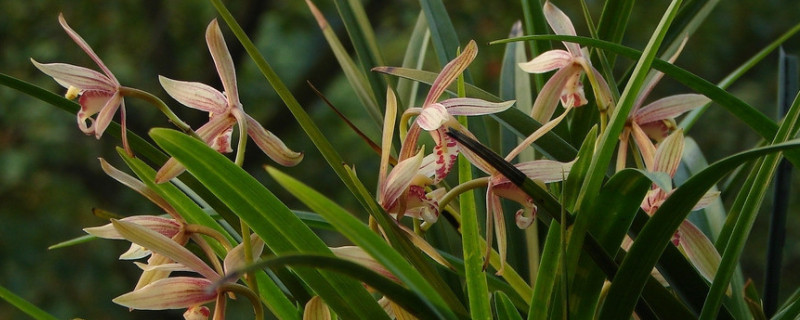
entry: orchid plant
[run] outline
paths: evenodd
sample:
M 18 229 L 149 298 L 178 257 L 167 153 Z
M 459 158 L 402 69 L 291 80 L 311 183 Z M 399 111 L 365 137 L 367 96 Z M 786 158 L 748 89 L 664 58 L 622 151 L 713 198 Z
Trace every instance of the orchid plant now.
M 342 157 L 351 147 L 333 146 L 330 128 L 320 128 L 221 1 L 210 0 L 222 21 L 210 16 L 204 38 L 222 87 L 152 76 L 176 103 L 208 114 L 208 120 L 194 131 L 156 94 L 123 85 L 89 45 L 59 14 L 57 22 L 102 71 L 69 64 L 30 62 L 68 91 L 62 98 L 12 77 L 0 76 L 0 83 L 75 113 L 80 131 L 101 139 L 119 111 L 119 155 L 130 173 L 99 158 L 103 172 L 156 205 L 161 213 L 110 217 L 104 225 L 84 227 L 89 236 L 59 244 L 65 248 L 92 239 L 127 240 L 132 246 L 119 259 L 132 260 L 142 271 L 137 283 L 111 300 L 121 310 L 179 310 L 185 319 L 224 319 L 236 312 L 282 319 L 522 319 L 535 319 L 792 318 L 800 314 L 800 298 L 793 294 L 779 310 L 775 301 L 762 297 L 739 269 L 740 258 L 771 179 L 782 158 L 798 164 L 800 101 L 796 98 L 781 121 L 773 121 L 729 92 L 674 64 L 682 50 L 693 50 L 687 40 L 717 2 L 706 1 L 704 9 L 672 0 L 644 48 L 625 47 L 622 38 L 634 1 L 607 1 L 598 24 L 586 5 L 582 16 L 591 37 L 581 37 L 571 18 L 551 1 L 522 1 L 526 35 L 494 41 L 489 45 L 506 47 L 499 96 L 473 84 L 468 72 L 474 61 L 485 58 L 476 41 L 460 42 L 441 0 L 425 0 L 402 63 L 384 57 L 361 2 L 334 0 L 355 53 L 348 52 L 313 1 L 305 1 L 354 92 L 344 104 L 365 108 L 342 113 L 322 95 L 358 138 L 375 151 L 376 170 L 357 170 Z M 296 152 L 261 124 L 263 120 L 244 112 L 243 102 L 251 101 L 237 78 L 237 67 L 224 35 L 225 27 L 238 39 L 230 47 L 242 46 L 316 148 L 315 152 Z M 691 126 L 712 101 L 754 129 L 764 140 L 758 145 L 699 168 L 691 159 L 705 159 L 698 149 L 688 148 Z M 125 99 L 137 99 L 157 108 L 177 129 L 152 128 L 146 141 L 126 126 L 128 119 L 138 119 L 135 110 L 126 110 Z M 248 136 L 270 160 L 249 156 L 248 161 L 266 162 L 268 176 L 299 201 L 280 198 L 244 164 Z M 303 158 L 322 156 L 339 181 L 320 176 L 300 178 L 272 166 L 304 168 Z M 665 77 L 681 82 L 690 92 L 648 101 L 657 83 Z M 0 287 L 0 296 L 36 319 L 55 317 Z M 357 202 L 354 208 L 314 189 L 341 182 Z M 730 76 L 733 80 L 800 29 L 795 27 Z M 316 233 L 317 229 L 333 231 L 350 243 L 342 247 Z M 705 213 L 706 207 L 724 208 L 722 196 L 735 196 L 725 215 Z M 253 311 L 232 308 L 231 300 L 245 296 Z M 565 49 L 542 50 L 544 41 L 560 42 Z M 380 129 L 380 143 L 371 141 L 370 125 Z M 415 103 L 421 85 L 429 86 L 420 105 Z M 719 183 L 728 175 L 747 183 Z M 429 61 L 428 42 L 433 45 L 437 61 Z

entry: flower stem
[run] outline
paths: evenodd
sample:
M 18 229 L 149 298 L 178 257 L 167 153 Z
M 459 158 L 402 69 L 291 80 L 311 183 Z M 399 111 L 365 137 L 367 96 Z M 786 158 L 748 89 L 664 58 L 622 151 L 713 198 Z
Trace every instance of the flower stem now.
M 477 178 L 467 181 L 456 186 L 451 189 L 439 200 L 439 204 L 440 208 L 446 207 L 454 198 L 460 194 L 473 189 L 484 187 L 488 185 L 489 177 L 480 177 L 482 178 Z
M 189 125 L 184 122 L 160 99 L 154 95 L 142 90 L 130 87 L 120 87 L 120 93 L 124 96 L 131 97 L 143 100 L 157 107 L 169 120 L 171 122 L 182 131 L 198 139 L 202 140 L 191 128 Z
M 248 288 L 244 286 L 234 283 L 226 283 L 219 286 L 219 294 L 222 294 L 224 292 L 230 292 L 244 295 L 250 301 L 253 306 L 254 312 L 254 319 L 263 319 L 263 308 L 260 300 L 258 296 L 255 292 Z
M 210 237 L 216 240 L 229 252 L 232 248 L 230 242 L 221 233 L 214 229 L 202 225 L 196 224 L 186 224 L 184 228 L 187 232 L 205 235 Z

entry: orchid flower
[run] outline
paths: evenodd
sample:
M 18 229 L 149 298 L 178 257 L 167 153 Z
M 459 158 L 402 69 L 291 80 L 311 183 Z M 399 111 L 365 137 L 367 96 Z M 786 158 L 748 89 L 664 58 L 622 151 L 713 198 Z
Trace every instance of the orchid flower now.
M 628 144 L 631 136 L 636 144 L 646 167 L 653 167 L 655 148 L 651 140 L 659 142 L 668 137 L 672 130 L 677 128 L 674 118 L 684 113 L 709 103 L 711 100 L 701 94 L 681 94 L 669 96 L 655 101 L 642 107 L 644 101 L 664 74 L 659 71 L 654 71 L 648 77 L 642 91 L 638 95 L 624 128 L 620 136 L 620 144 L 617 157 L 617 170 L 623 169 L 626 165 Z M 685 38 L 675 54 L 669 58 L 668 62 L 673 63 L 677 58 L 686 42 L 687 38 Z
M 672 240 L 673 244 L 682 248 L 691 262 L 708 281 L 712 281 L 721 260 L 721 256 L 716 250 L 712 242 L 689 220 L 684 220 L 674 235 Z M 662 141 L 655 152 L 653 164 L 647 171 L 664 173 L 672 179 L 680 163 L 684 145 L 683 130 L 677 130 Z M 669 182 L 666 190 L 654 183 L 641 204 L 641 208 L 650 215 L 654 214 L 663 203 L 673 192 L 671 182 Z M 706 207 L 719 196 L 719 192 L 713 191 L 706 193 L 692 209 L 698 210 Z
M 302 160 L 303 154 L 291 150 L 277 137 L 262 127 L 260 123 L 244 112 L 239 98 L 234 64 L 217 21 L 213 20 L 208 26 L 206 32 L 206 40 L 225 92 L 221 92 L 205 84 L 194 82 L 177 81 L 159 75 L 159 81 L 166 92 L 176 100 L 185 106 L 203 111 L 209 112 L 210 118 L 208 122 L 199 128 L 196 132 L 206 144 L 218 151 L 225 153 L 232 152 L 231 143 L 232 127 L 237 124 L 242 128 L 246 128 L 246 134 L 250 136 L 262 151 L 274 161 L 285 166 L 294 166 Z M 160 183 L 175 177 L 186 169 L 173 158 L 170 158 L 158 172 L 155 180 Z
M 401 161 L 387 174 L 397 109 L 396 96 L 392 90 L 388 88 L 387 93 L 386 109 L 383 128 L 381 160 L 379 169 L 378 194 L 378 201 L 387 213 L 393 214 L 398 219 L 407 216 L 424 220 L 429 223 L 437 222 L 439 211 L 437 197 L 443 194 L 443 189 L 426 194 L 426 187 L 433 184 L 433 156 L 423 157 L 421 149 L 415 156 L 407 158 Z M 401 202 L 401 198 L 406 200 Z
M 484 115 L 504 111 L 513 105 L 514 101 L 509 101 L 498 103 L 494 103 L 474 98 L 452 98 L 437 102 L 445 91 L 469 65 L 477 55 L 478 51 L 475 41 L 470 41 L 458 57 L 446 64 L 432 84 L 427 96 L 421 108 L 410 108 L 407 113 L 419 113 L 404 141 L 400 157 L 401 161 L 411 156 L 414 152 L 420 128 L 429 132 L 436 144 L 434 148 L 435 160 L 435 171 L 433 182 L 435 184 L 442 180 L 454 166 L 458 151 L 456 141 L 445 134 L 447 126 L 461 127 L 453 116 L 458 115 Z
M 53 78 L 59 84 L 68 89 L 66 96 L 69 100 L 79 97 L 78 101 L 81 107 L 77 114 L 77 121 L 79 129 L 88 135 L 94 135 L 98 140 L 107 128 L 117 110 L 121 108 L 121 120 L 123 139 L 123 143 L 128 151 L 125 135 L 126 129 L 124 100 L 120 92 L 121 86 L 119 82 L 109 69 L 83 38 L 68 25 L 64 18 L 63 14 L 59 14 L 58 20 L 63 29 L 73 40 L 99 67 L 103 73 L 83 67 L 61 63 L 55 63 L 43 64 L 31 59 L 32 63 L 40 70 Z M 91 117 L 97 114 L 96 120 Z
M 492 232 L 496 233 L 498 252 L 500 256 L 501 265 L 498 269 L 497 275 L 502 275 L 505 264 L 507 245 L 505 221 L 500 198 L 505 198 L 518 203 L 523 207 L 515 213 L 515 223 L 521 230 L 530 226 L 534 220 L 537 208 L 530 196 L 519 188 L 493 167 L 468 149 L 464 148 L 464 156 L 474 165 L 489 175 L 486 197 L 486 234 L 487 248 L 485 264 L 488 264 L 488 256 L 491 250 L 493 237 Z M 514 166 L 532 180 L 541 183 L 548 183 L 562 181 L 569 173 L 574 161 L 566 163 L 550 160 L 535 160 L 515 164 Z
M 135 223 L 121 220 L 112 220 L 113 228 L 127 240 L 136 243 L 176 262 L 168 267 L 172 270 L 189 270 L 199 274 L 203 277 L 192 277 L 184 276 L 161 279 L 113 299 L 115 303 L 134 309 L 149 310 L 179 309 L 184 308 L 191 310 L 212 301 L 216 301 L 214 319 L 224 319 L 225 299 L 224 291 L 229 290 L 248 295 L 252 293 L 248 288 L 234 283 L 228 283 L 218 286 L 214 283 L 223 279 L 223 275 L 219 274 L 189 250 L 162 234 Z M 224 268 L 225 272 L 241 269 L 245 263 L 245 255 L 244 248 L 241 244 L 228 252 L 224 260 Z M 264 246 L 263 241 L 255 235 L 251 235 L 252 243 L 252 256 L 259 256 Z M 258 316 L 261 311 L 261 304 L 256 299 L 254 305 Z
M 584 93 L 583 85 L 581 78 L 583 72 L 587 73 L 594 90 L 598 106 L 603 110 L 610 106 L 612 102 L 608 85 L 597 70 L 592 66 L 587 56 L 577 43 L 563 42 L 567 50 L 556 49 L 545 52 L 528 62 L 520 63 L 519 67 L 524 71 L 531 73 L 544 73 L 554 70 L 558 70 L 547 82 L 542 88 L 542 92 L 554 92 L 559 93 L 561 103 L 563 107 L 567 108 L 583 106 L 588 103 Z M 576 36 L 576 32 L 570 18 L 548 0 L 543 7 L 543 13 L 548 23 L 556 34 Z M 559 99 L 549 98 L 548 94 L 540 94 L 534 103 L 531 116 L 539 122 L 545 122 L 551 119 Z

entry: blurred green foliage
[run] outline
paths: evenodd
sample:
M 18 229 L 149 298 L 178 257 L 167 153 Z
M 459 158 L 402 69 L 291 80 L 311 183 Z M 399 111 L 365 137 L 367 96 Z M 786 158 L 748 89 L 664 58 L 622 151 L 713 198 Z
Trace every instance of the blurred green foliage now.
M 114 313 L 116 319 L 179 317 L 179 311 L 127 313 L 109 300 L 133 288 L 138 272 L 133 265 L 116 260 L 125 249 L 126 242 L 98 241 L 48 252 L 48 246 L 83 234 L 81 228 L 106 223 L 90 213 L 95 207 L 126 215 L 158 212 L 153 205 L 101 173 L 96 157 L 107 157 L 111 163 L 122 166 L 114 151 L 115 142 L 108 136 L 98 142 L 75 128 L 75 117 L 8 88 L 0 87 L 0 284 L 61 318 L 103 319 Z M 72 27 L 84 37 L 124 85 L 144 89 L 162 97 L 182 117 L 196 128 L 207 116 L 180 106 L 166 96 L 157 83 L 157 74 L 180 80 L 198 81 L 221 87 L 203 38 L 206 24 L 217 15 L 209 3 L 202 1 L 104 1 L 0 0 L 0 71 L 60 93 L 64 90 L 30 64 L 29 57 L 42 62 L 64 62 L 95 68 L 91 60 L 63 33 L 55 18 L 62 11 Z M 303 105 L 369 187 L 375 185 L 378 160 L 374 153 L 355 135 L 309 89 L 305 81 L 313 82 L 345 115 L 356 115 L 362 111 L 303 1 L 246 1 L 230 2 L 232 12 Z M 800 2 L 785 0 L 760 1 L 758 5 L 742 0 L 722 2 L 689 43 L 677 64 L 715 83 L 795 23 Z M 291 147 L 307 153 L 302 165 L 284 171 L 305 181 L 353 211 L 358 208 L 351 195 L 343 188 L 239 45 L 223 26 L 237 66 L 241 98 L 246 110 Z M 474 39 L 481 45 L 479 57 L 470 69 L 477 85 L 489 91 L 496 91 L 503 46 L 485 46 L 489 41 L 506 37 L 512 23 L 521 18 L 519 1 L 478 2 L 461 0 L 445 1 L 461 40 Z M 388 65 L 401 65 L 405 45 L 420 8 L 414 1 L 388 2 L 364 1 Z M 755 135 L 721 109 L 712 107 L 689 134 L 697 140 L 711 161 L 758 143 Z M 732 86 L 730 91 L 770 115 L 775 115 L 777 54 Z M 637 3 L 631 26 L 624 42 L 633 47 L 642 48 L 664 4 Z M 745 274 L 761 285 L 767 219 L 762 214 L 742 261 Z M 140 102 L 128 100 L 129 126 L 143 135 L 149 127 L 170 125 L 155 109 Z M 791 197 L 785 266 L 800 264 L 800 197 Z M 267 177 L 260 165 L 271 162 L 259 152 L 249 152 L 246 169 L 294 207 L 299 206 Z M 588 35 L 578 1 L 556 1 L 573 19 L 580 35 Z M 340 35 L 345 33 L 331 2 L 319 0 L 317 4 Z M 665 78 L 654 96 L 683 92 L 687 89 Z M 800 285 L 800 277 L 785 270 L 784 297 Z M 18 319 L 22 315 L 6 303 L 0 303 L 0 319 Z M 379 138 L 378 129 L 371 124 L 356 122 L 374 141 Z M 800 53 L 800 41 L 793 39 L 786 45 L 787 53 Z M 602 2 L 587 1 L 596 22 Z M 800 183 L 795 178 L 794 193 L 800 192 Z M 439 70 L 432 61 L 425 68 Z

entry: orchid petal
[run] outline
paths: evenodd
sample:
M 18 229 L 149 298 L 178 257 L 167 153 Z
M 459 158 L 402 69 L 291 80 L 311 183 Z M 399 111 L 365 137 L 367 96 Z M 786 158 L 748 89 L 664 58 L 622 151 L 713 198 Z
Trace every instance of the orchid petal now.
M 425 189 L 422 185 L 426 184 L 415 184 L 412 180 L 412 184 L 409 189 L 406 200 L 406 211 L 404 215 L 423 220 L 428 223 L 434 223 L 438 220 L 439 210 L 437 199 L 431 197 L 432 194 L 439 195 L 439 189 L 427 194 Z M 415 178 L 421 177 L 419 174 Z
M 656 172 L 662 172 L 667 173 L 670 177 L 674 176 L 680 164 L 684 146 L 683 134 L 682 130 L 678 130 L 662 141 L 656 150 L 654 159 L 653 167 L 648 169 L 649 171 Z
M 225 91 L 227 97 L 228 105 L 232 107 L 239 105 L 239 101 L 235 70 L 232 58 L 226 44 L 216 18 L 208 26 L 206 32 L 206 41 L 215 64 Z
M 183 314 L 184 320 L 207 320 L 210 315 L 210 310 L 207 306 L 198 305 L 197 306 L 193 306 L 187 309 Z
M 530 61 L 517 64 L 524 71 L 530 73 L 543 73 L 562 68 L 573 62 L 574 57 L 568 51 L 562 50 L 549 50 L 539 55 Z
M 436 143 L 433 151 L 436 156 L 435 167 L 434 184 L 439 182 L 445 178 L 447 174 L 451 171 L 455 164 L 459 150 L 457 141 L 456 141 L 445 133 L 447 132 L 441 128 L 431 132 L 433 138 Z
M 721 256 L 711 241 L 693 224 L 685 219 L 677 230 L 680 235 L 680 244 L 692 264 L 707 281 L 713 281 L 721 261 Z
M 381 155 L 379 169 L 378 184 L 379 186 L 384 184 L 388 171 L 389 160 L 391 156 L 392 142 L 397 113 L 397 100 L 394 91 L 389 87 L 387 88 L 386 103 L 386 108 L 383 125 L 381 144 Z M 379 202 L 383 201 L 381 197 L 384 195 L 379 194 Z
M 421 149 L 415 156 L 399 162 L 389 174 L 384 185 L 381 186 L 381 191 L 383 201 L 382 206 L 386 209 L 394 207 L 398 198 L 401 196 L 410 185 L 413 178 L 416 176 L 423 158 Z
M 124 102 L 119 92 L 115 92 L 107 101 L 105 105 L 101 108 L 96 119 L 94 123 L 94 133 L 96 138 L 99 140 L 103 133 L 109 125 L 120 106 L 124 107 Z
M 477 46 L 474 40 L 470 40 L 460 55 L 443 67 L 443 69 L 434 81 L 423 105 L 423 108 L 437 101 L 447 88 L 467 67 L 474 59 L 477 55 L 478 51 Z
M 79 99 L 79 104 L 81 105 L 81 109 L 77 113 L 77 120 L 79 128 L 81 131 L 87 134 L 92 134 L 96 133 L 96 127 L 95 120 L 91 118 L 94 115 L 103 110 L 103 109 L 109 102 L 114 95 L 110 92 L 94 90 L 89 90 L 82 93 Z M 85 125 L 87 121 L 91 122 L 89 126 Z
M 143 246 L 155 252 L 165 256 L 177 262 L 185 265 L 210 280 L 216 280 L 221 277 L 199 258 L 190 251 L 171 239 L 163 235 L 136 224 L 124 221 L 112 219 L 112 223 L 117 230 L 122 235 L 128 240 Z
M 189 272 L 193 272 L 193 270 L 180 263 L 167 263 L 158 265 L 154 265 L 146 264 L 138 262 L 133 263 L 143 271 L 165 271 L 174 272 L 178 271 Z
M 494 186 L 491 192 L 487 192 L 487 219 L 492 216 L 494 221 L 493 221 L 498 253 L 500 257 L 500 265 L 497 269 L 496 275 L 501 276 L 504 272 L 507 254 L 507 234 L 505 225 L 503 209 L 499 198 L 494 190 L 496 186 Z
M 176 177 L 185 171 L 186 168 L 179 162 L 174 158 L 169 158 L 156 173 L 154 181 L 158 184 L 160 184 L 170 180 Z
M 702 196 L 700 200 L 696 203 L 692 209 L 693 210 L 697 210 L 702 209 L 706 207 L 715 201 L 719 198 L 720 192 L 718 191 L 709 191 Z
M 102 170 L 109 176 L 126 186 L 137 192 L 169 213 L 174 211 L 171 205 L 158 194 L 147 186 L 141 181 L 115 168 L 102 158 L 99 158 Z
M 161 85 L 169 95 L 180 103 L 188 107 L 203 111 L 219 114 L 223 113 L 227 107 L 227 101 L 225 96 L 220 92 L 212 87 L 202 83 L 173 80 L 159 75 L 159 81 Z
M 533 118 L 541 123 L 547 122 L 551 119 L 557 105 L 562 94 L 563 89 L 571 78 L 576 74 L 580 75 L 581 69 L 580 65 L 572 64 L 561 69 L 554 74 L 545 84 L 534 102 L 531 113 Z
M 161 270 L 156 269 L 148 271 L 144 271 L 139 278 L 135 287 L 134 291 L 144 287 L 149 284 L 162 279 L 168 278 L 171 272 L 167 270 Z M 149 266 L 155 266 L 163 264 L 173 263 L 175 262 L 167 257 L 157 253 L 153 253 L 147 261 Z
M 357 263 L 374 271 L 393 281 L 400 283 L 400 280 L 392 273 L 360 247 L 356 246 L 341 246 L 343 247 L 330 248 L 333 253 L 338 257 L 349 261 Z
M 712 101 L 708 98 L 699 94 L 679 94 L 660 99 L 638 110 L 633 120 L 640 124 L 644 124 L 657 121 L 674 118 L 686 112 L 702 106 Z
M 99 57 L 80 35 L 77 34 L 67 23 L 62 13 L 60 13 L 58 19 L 60 24 L 65 31 L 79 46 L 100 68 L 108 77 L 115 85 L 115 87 L 120 84 L 111 72 L 102 61 Z
M 462 115 L 483 115 L 496 113 L 504 111 L 512 106 L 515 102 L 515 100 L 506 101 L 498 103 L 489 102 L 481 99 L 471 98 L 454 98 L 442 101 L 441 104 L 447 109 L 446 112 L 453 116 Z
M 560 100 L 563 107 L 577 107 L 582 106 L 588 103 L 588 101 L 585 96 L 583 84 L 581 81 L 581 74 L 580 72 L 572 74 L 567 80 L 562 90 Z
M 645 164 L 645 168 L 652 169 L 654 166 L 654 161 L 656 149 L 650 139 L 636 122 L 632 122 L 632 131 L 634 140 L 640 152 Z
M 423 130 L 430 131 L 439 129 L 442 125 L 448 121 L 450 117 L 450 115 L 444 105 L 438 103 L 434 103 L 423 108 L 420 114 L 416 120 L 417 123 Z
M 243 242 L 229 251 L 224 260 L 224 270 L 228 273 L 240 270 L 247 266 L 245 256 L 246 258 Z M 260 257 L 264 247 L 264 241 L 256 234 L 250 234 L 251 243 L 251 257 L 254 259 Z
M 121 260 L 137 260 L 148 256 L 152 254 L 152 252 L 141 246 L 134 243 L 132 243 L 128 250 L 120 255 L 119 258 Z
M 248 115 L 246 117 L 248 134 L 264 153 L 274 161 L 284 166 L 293 166 L 298 164 L 303 158 L 303 153 L 293 151 L 286 146 L 277 136 L 266 130 L 254 119 Z
M 543 7 L 543 12 L 546 19 L 553 30 L 558 35 L 565 35 L 576 36 L 577 34 L 571 21 L 567 15 L 549 1 L 546 1 Z M 582 53 L 578 44 L 569 42 L 563 42 L 571 54 L 576 57 L 582 56 Z
M 122 295 L 112 300 L 113 302 L 132 309 L 149 310 L 158 310 L 188 308 L 192 306 L 204 304 L 214 300 L 217 296 L 216 292 L 206 292 L 206 289 L 212 285 L 211 281 L 207 279 L 187 277 L 175 277 L 156 281 L 140 289 Z
M 95 90 L 109 92 L 116 91 L 118 85 L 106 76 L 94 70 L 78 66 L 61 63 L 53 63 L 43 64 L 31 59 L 34 66 L 47 75 L 52 77 L 61 85 L 66 88 L 73 86 L 83 90 Z
M 329 307 L 327 305 L 319 296 L 314 296 L 307 302 L 304 308 L 303 315 L 303 320 L 328 320 L 332 319 Z
M 568 175 L 570 170 L 575 161 L 565 163 L 551 160 L 535 160 L 533 161 L 524 162 L 513 165 L 518 169 L 523 172 L 526 176 L 532 180 L 539 181 L 546 183 L 561 181 Z
M 136 224 L 159 233 L 170 238 L 179 232 L 181 227 L 179 223 L 172 219 L 157 216 L 147 215 L 138 215 L 136 216 L 132 216 L 121 219 L 123 221 Z M 104 239 L 113 239 L 117 240 L 126 239 L 114 228 L 113 224 L 110 223 L 103 226 L 84 228 L 83 230 L 89 234 Z

